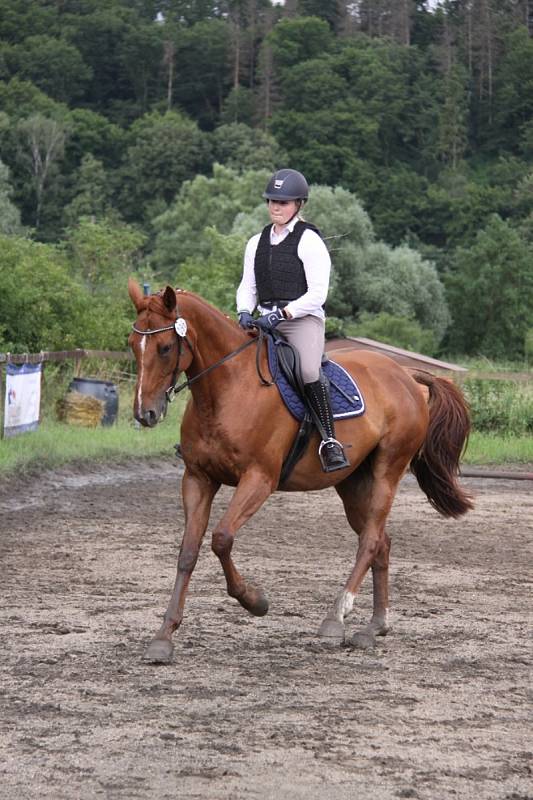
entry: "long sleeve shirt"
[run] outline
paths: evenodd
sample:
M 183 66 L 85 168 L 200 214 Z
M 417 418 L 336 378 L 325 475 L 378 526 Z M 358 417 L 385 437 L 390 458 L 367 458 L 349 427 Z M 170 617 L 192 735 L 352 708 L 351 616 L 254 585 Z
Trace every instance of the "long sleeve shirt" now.
M 327 297 L 331 267 L 331 261 L 326 245 L 316 232 L 308 228 L 302 234 L 298 247 L 297 253 L 303 264 L 308 288 L 305 294 L 287 304 L 286 310 L 292 319 L 310 314 L 321 318 L 325 316 L 323 306 Z M 254 266 L 256 252 L 261 234 L 259 232 L 249 240 L 245 249 L 243 275 L 237 291 L 236 300 L 238 314 L 243 311 L 253 312 L 257 305 L 257 293 Z M 299 217 L 295 217 L 277 235 L 272 224 L 270 236 L 271 245 L 275 246 L 283 241 L 294 228 Z M 265 314 L 269 309 L 258 307 L 260 312 Z

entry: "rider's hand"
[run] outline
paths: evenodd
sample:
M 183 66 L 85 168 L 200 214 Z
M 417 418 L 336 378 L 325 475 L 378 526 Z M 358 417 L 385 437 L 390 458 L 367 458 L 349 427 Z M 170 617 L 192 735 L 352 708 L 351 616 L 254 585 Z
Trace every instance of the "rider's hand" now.
M 248 311 L 243 311 L 238 314 L 238 318 L 239 324 L 244 330 L 254 327 L 255 321 L 252 315 Z
M 277 309 L 264 314 L 254 321 L 254 325 L 267 332 L 272 330 L 280 323 L 287 320 L 281 309 Z

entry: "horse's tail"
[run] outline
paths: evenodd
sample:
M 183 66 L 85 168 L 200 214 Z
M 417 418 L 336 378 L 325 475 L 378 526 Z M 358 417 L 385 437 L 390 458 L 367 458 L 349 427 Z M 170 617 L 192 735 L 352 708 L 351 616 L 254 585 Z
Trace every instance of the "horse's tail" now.
M 456 518 L 473 508 L 472 498 L 460 486 L 457 479 L 459 468 L 459 461 L 470 432 L 470 419 L 468 407 L 460 390 L 449 380 L 426 373 L 415 372 L 411 374 L 415 381 L 428 387 L 429 393 L 429 423 L 425 441 L 411 463 L 410 468 L 432 506 L 443 516 Z

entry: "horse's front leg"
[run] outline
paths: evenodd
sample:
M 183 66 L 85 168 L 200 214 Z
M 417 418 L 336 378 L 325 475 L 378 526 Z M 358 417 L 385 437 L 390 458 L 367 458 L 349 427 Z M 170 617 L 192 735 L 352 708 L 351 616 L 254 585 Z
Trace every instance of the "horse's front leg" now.
M 179 554 L 175 584 L 161 627 L 145 652 L 144 659 L 151 662 L 167 663 L 171 660 L 173 651 L 172 635 L 182 622 L 186 594 L 192 573 L 196 564 L 201 543 L 208 524 L 212 501 L 221 484 L 213 482 L 205 476 L 192 475 L 186 468 L 182 482 L 182 495 L 185 519 L 185 530 Z
M 212 550 L 219 558 L 226 578 L 228 595 L 237 599 L 240 604 L 254 616 L 264 616 L 268 610 L 268 600 L 260 589 L 245 581 L 236 568 L 231 556 L 235 536 L 237 531 L 260 507 L 275 489 L 275 483 L 264 472 L 256 470 L 249 470 L 241 479 L 226 512 L 214 530 L 212 538 Z

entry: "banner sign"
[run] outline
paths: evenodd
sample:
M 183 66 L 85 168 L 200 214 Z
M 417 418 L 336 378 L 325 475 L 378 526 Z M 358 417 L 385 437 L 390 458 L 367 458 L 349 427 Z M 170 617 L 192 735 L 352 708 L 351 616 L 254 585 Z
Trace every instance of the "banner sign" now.
M 9 363 L 6 366 L 6 389 L 4 409 L 4 437 L 10 437 L 23 432 L 37 430 L 39 422 L 42 364 L 27 364 L 17 365 Z

